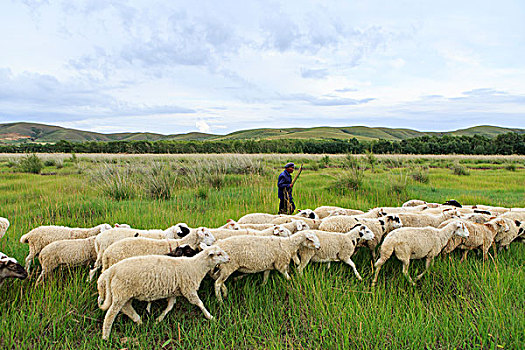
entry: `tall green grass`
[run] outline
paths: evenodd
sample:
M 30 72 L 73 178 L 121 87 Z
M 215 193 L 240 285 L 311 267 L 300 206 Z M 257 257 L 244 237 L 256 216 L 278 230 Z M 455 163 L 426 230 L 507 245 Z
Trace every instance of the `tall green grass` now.
M 154 302 L 152 315 L 146 314 L 144 302 L 133 302 L 145 324 L 138 326 L 122 314 L 116 318 L 110 341 L 101 341 L 101 323 L 105 314 L 97 306 L 96 284 L 86 282 L 88 267 L 57 270 L 43 286 L 35 287 L 36 274 L 24 281 L 9 280 L 0 288 L 0 349 L 121 349 L 251 348 L 264 349 L 300 348 L 371 348 L 488 349 L 497 348 L 518 349 L 524 347 L 525 263 L 525 245 L 513 242 L 510 249 L 485 262 L 474 253 L 462 264 L 454 252 L 450 258 L 437 258 L 430 272 L 413 288 L 403 278 L 400 263 L 394 258 L 387 262 L 381 271 L 378 286 L 371 290 L 372 263 L 368 251 L 359 250 L 354 259 L 365 281 L 358 282 L 349 267 L 343 264 L 310 264 L 301 276 L 292 267 L 292 281 L 287 281 L 276 273 L 272 273 L 268 284 L 261 287 L 262 275 L 256 274 L 235 282 L 228 279 L 229 295 L 222 306 L 214 298 L 212 281 L 205 278 L 199 293 L 206 306 L 217 319 L 211 322 L 205 320 L 200 311 L 181 297 L 165 321 L 156 325 L 155 318 L 165 305 L 165 301 Z M 109 161 L 99 157 L 95 161 L 78 156 L 76 161 L 63 162 L 63 168 L 57 169 L 50 164 L 42 170 L 52 169 L 57 175 L 48 176 L 19 173 L 0 161 L 0 216 L 8 217 L 12 225 L 0 243 L 0 251 L 23 261 L 28 251 L 27 246 L 19 243 L 20 236 L 38 225 L 92 226 L 101 223 L 127 223 L 138 228 L 164 228 L 183 221 L 192 226 L 220 226 L 229 218 L 237 218 L 249 212 L 277 212 L 276 178 L 284 161 L 295 158 L 248 157 L 258 170 L 243 172 L 249 161 L 238 160 L 238 168 L 220 163 L 232 158 L 200 156 L 180 158 L 173 164 L 171 158 L 117 158 L 111 163 L 120 168 L 139 168 L 132 181 L 143 179 L 157 161 L 177 174 L 170 196 L 150 196 L 144 183 L 130 197 L 117 199 L 105 191 L 91 174 Z M 453 176 L 444 163 L 432 168 L 433 157 L 422 161 L 417 166 L 429 165 L 427 182 L 420 182 L 409 176 L 414 164 L 392 161 L 386 170 L 378 170 L 385 159 L 381 158 L 374 171 L 364 170 L 361 185 L 352 191 L 338 189 L 333 180 L 344 172 L 345 157 L 330 156 L 330 167 L 312 171 L 305 170 L 294 188 L 294 196 L 298 208 L 314 208 L 321 205 L 334 205 L 365 210 L 372 207 L 401 205 L 406 199 L 419 198 L 432 202 L 441 202 L 453 198 L 460 202 L 525 207 L 525 169 L 519 167 L 515 170 L 470 168 L 470 176 Z M 192 181 L 185 182 L 179 169 L 181 165 L 188 169 L 203 169 Z M 410 265 L 413 276 L 424 268 L 424 262 L 416 261 Z M 220 175 L 221 186 L 212 186 L 207 175 Z M 317 164 L 320 158 L 304 156 L 303 164 Z M 392 190 L 397 181 L 403 185 L 401 191 Z

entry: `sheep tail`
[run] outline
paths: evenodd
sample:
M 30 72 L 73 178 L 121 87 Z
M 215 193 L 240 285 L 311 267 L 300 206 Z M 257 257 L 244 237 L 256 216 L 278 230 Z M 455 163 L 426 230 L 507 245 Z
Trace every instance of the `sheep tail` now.
M 25 244 L 29 243 L 29 236 L 30 238 L 31 231 L 27 233 L 22 236 L 21 235 L 20 242 L 21 243 L 25 243 Z
M 393 253 L 395 249 L 395 246 L 390 244 L 386 244 L 385 246 L 384 242 L 381 246 L 380 254 L 380 258 L 378 260 L 374 265 L 376 268 L 380 263 L 381 265 L 385 262 L 390 258 Z
M 99 293 L 98 302 L 99 308 L 105 311 L 109 308 L 112 302 L 112 296 L 111 292 L 110 285 L 112 274 L 112 270 L 106 270 L 99 278 L 97 282 L 97 288 Z

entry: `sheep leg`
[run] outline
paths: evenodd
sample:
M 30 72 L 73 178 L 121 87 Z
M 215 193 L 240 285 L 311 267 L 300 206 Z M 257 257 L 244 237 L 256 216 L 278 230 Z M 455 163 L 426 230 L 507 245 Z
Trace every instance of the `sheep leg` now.
M 227 294 L 227 289 L 224 283 L 227 279 L 231 273 L 228 273 L 221 269 L 219 273 L 219 275 L 215 282 L 215 294 L 218 300 L 222 303 L 223 301 L 221 290 L 225 294 L 225 298 Z
M 32 262 L 35 256 L 34 252 L 30 249 L 30 251 L 28 255 L 25 260 L 26 270 L 29 273 Z
M 112 304 L 109 308 L 105 316 L 103 324 L 102 335 L 102 339 L 107 340 L 111 331 L 112 325 L 116 317 L 126 302 L 124 301 L 115 301 L 114 299 Z
M 415 286 L 415 283 L 410 276 L 408 270 L 410 262 L 410 259 L 404 259 L 406 260 L 402 260 L 403 267 L 402 268 L 402 272 L 410 283 Z
M 382 265 L 386 262 L 388 258 L 385 259 L 384 260 L 382 256 L 374 265 L 375 269 L 376 268 L 374 276 L 372 283 L 372 287 L 375 287 L 376 284 L 378 279 L 379 272 L 381 269 Z
M 301 255 L 300 263 L 298 266 L 298 270 L 301 275 L 303 271 L 307 264 L 308 264 L 315 253 L 311 252 L 308 250 L 303 257 L 303 255 Z
M 362 280 L 362 278 L 356 268 L 356 267 L 355 263 L 350 259 L 352 258 L 349 258 L 343 261 L 346 261 L 344 262 L 351 266 L 353 270 L 355 275 L 358 279 L 358 280 Z
M 432 261 L 433 261 L 432 258 L 428 257 L 426 259 L 425 269 L 422 273 L 417 276 L 416 277 L 416 281 L 417 281 L 423 277 L 423 276 L 428 270 Z
M 297 253 L 293 255 L 292 258 L 294 262 L 294 263 L 296 266 L 300 265 L 301 261 Z
M 129 300 L 124 305 L 121 311 L 126 315 L 134 322 L 138 324 L 142 324 L 142 321 L 140 317 L 133 307 L 132 306 L 132 301 L 131 299 Z
M 204 314 L 205 317 L 209 320 L 213 319 L 213 317 L 210 313 L 205 307 L 203 303 L 199 297 L 196 291 L 193 291 L 193 292 L 185 296 L 188 300 L 191 303 L 198 306 Z
M 168 299 L 168 303 L 166 308 L 162 313 L 157 319 L 156 321 L 160 323 L 171 310 L 174 306 L 176 301 L 176 298 L 175 297 L 171 297 L 169 298 Z
M 266 270 L 265 272 L 264 270 L 263 276 L 263 280 L 262 285 L 265 285 L 267 282 L 269 277 L 270 271 L 271 270 Z
M 35 285 L 38 285 L 43 282 L 44 278 L 46 274 L 47 273 L 45 268 L 43 268 L 37 280 Z
M 89 272 L 89 280 L 87 281 L 91 282 L 95 276 L 96 272 L 99 270 L 100 266 L 94 266 Z
M 464 250 L 463 256 L 462 257 L 460 261 L 461 262 L 462 262 L 466 259 L 468 252 L 468 250 Z

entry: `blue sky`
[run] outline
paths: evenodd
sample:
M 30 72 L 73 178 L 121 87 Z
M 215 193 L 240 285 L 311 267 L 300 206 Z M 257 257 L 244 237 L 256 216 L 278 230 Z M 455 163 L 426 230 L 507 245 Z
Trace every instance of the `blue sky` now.
M 518 0 L 482 1 L 458 0 L 340 1 L 215 1 L 3 0 L 0 7 L 0 122 L 31 121 L 101 132 L 148 131 L 166 134 L 199 131 L 222 134 L 241 129 L 268 127 L 352 126 L 356 125 L 400 127 L 429 131 L 449 130 L 483 124 L 525 128 L 525 2 Z

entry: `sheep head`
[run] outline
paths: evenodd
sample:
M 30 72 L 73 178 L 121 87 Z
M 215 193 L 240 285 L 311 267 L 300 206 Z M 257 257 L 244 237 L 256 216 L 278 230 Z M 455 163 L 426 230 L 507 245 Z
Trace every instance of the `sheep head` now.
M 308 224 L 305 221 L 301 220 L 292 220 L 293 223 L 295 223 L 296 231 L 309 230 L 310 228 Z
M 175 238 L 175 235 L 179 237 L 180 238 L 182 238 L 188 235 L 191 231 L 189 227 L 186 223 L 179 223 L 174 226 L 170 228 L 170 234 L 174 236 L 170 237 L 167 238 Z
M 227 229 L 233 230 L 237 230 L 241 229 L 240 225 L 234 220 L 232 219 L 228 219 L 226 224 L 225 227 Z
M 510 228 L 508 224 L 504 219 L 500 218 L 496 218 L 491 221 L 491 223 L 493 223 L 497 232 L 507 232 L 511 229 Z
M 301 244 L 305 247 L 309 249 L 320 249 L 320 242 L 318 236 L 311 232 L 305 232 L 304 235 L 305 239 L 303 243 Z
M 288 237 L 292 235 L 290 230 L 289 230 L 285 227 L 281 225 L 278 225 L 274 227 L 273 231 L 273 235 L 283 237 Z
M 0 252 L 0 281 L 6 278 L 15 278 L 24 279 L 28 276 L 27 272 L 24 267 L 19 264 L 17 260 L 6 255 Z
M 105 232 L 103 231 L 110 230 L 112 228 L 111 225 L 104 223 L 106 224 L 102 224 L 97 227 L 100 227 L 100 233 Z
M 359 232 L 358 232 L 360 240 L 361 239 L 366 240 L 371 240 L 375 238 L 374 234 L 367 226 L 363 225 L 362 224 L 359 228 Z
M 390 226 L 391 230 L 395 229 L 400 228 L 402 227 L 402 223 L 398 215 L 387 215 L 385 218 L 387 226 Z
M 229 261 L 229 257 L 227 253 L 224 250 L 217 246 L 212 246 L 208 247 L 203 251 L 211 261 L 211 265 L 214 266 L 219 265 L 217 264 L 225 263 Z
M 197 243 L 203 243 L 209 246 L 213 244 L 215 242 L 215 238 L 209 229 L 204 227 L 199 227 L 196 232 L 197 238 Z
M 469 232 L 465 223 L 458 221 L 456 222 L 454 222 L 454 229 L 453 234 L 457 235 L 457 236 L 465 238 L 469 237 Z
M 300 210 L 297 216 L 300 216 L 305 217 L 311 219 L 319 219 L 318 215 L 312 210 L 310 209 L 306 209 L 304 210 Z

